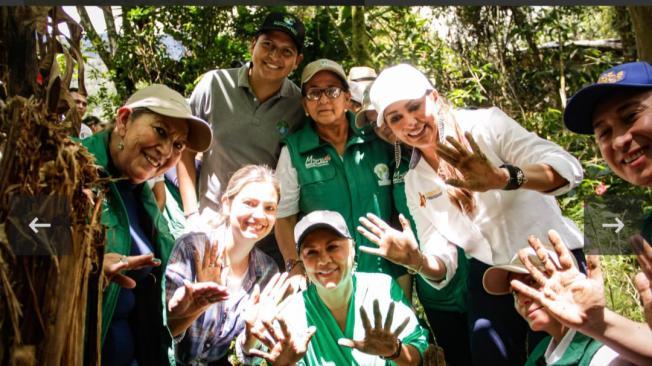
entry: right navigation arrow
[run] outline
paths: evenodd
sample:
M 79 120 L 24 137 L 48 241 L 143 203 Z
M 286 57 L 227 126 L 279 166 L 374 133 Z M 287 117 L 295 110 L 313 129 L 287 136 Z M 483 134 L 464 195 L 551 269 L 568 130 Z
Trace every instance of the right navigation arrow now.
M 624 227 L 624 223 L 617 217 L 615 218 L 616 222 L 617 223 L 603 223 L 602 226 L 604 228 L 616 228 L 615 233 L 619 233 L 623 228 Z

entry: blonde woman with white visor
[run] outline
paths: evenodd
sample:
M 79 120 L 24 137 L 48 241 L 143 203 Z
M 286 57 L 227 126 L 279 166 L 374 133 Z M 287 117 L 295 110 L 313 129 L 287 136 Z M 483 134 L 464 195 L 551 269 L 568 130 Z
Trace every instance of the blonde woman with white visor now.
M 582 235 L 574 223 L 562 215 L 554 196 L 565 193 L 579 184 L 583 176 L 579 162 L 557 145 L 527 131 L 498 108 L 471 110 L 454 110 L 419 70 L 406 63 L 384 69 L 370 89 L 371 102 L 378 113 L 377 126 L 387 125 L 398 139 L 414 148 L 405 184 L 408 206 L 416 224 L 420 248 L 406 220 L 402 217 L 403 231 L 395 230 L 371 214 L 360 220 L 364 226 L 357 229 L 380 248 L 360 248 L 365 252 L 380 255 L 419 274 L 435 288 L 444 288 L 456 272 L 457 254 L 456 246 L 461 247 L 469 258 L 469 330 L 473 363 L 487 365 L 522 365 L 526 357 L 526 341 L 535 345 L 543 335 L 528 332 L 527 325 L 514 310 L 512 296 L 491 296 L 482 287 L 483 272 L 492 265 L 505 264 L 521 248 L 527 245 L 527 237 L 532 234 L 542 236 L 551 228 L 559 232 L 581 263 L 585 263 L 581 249 L 583 245 Z

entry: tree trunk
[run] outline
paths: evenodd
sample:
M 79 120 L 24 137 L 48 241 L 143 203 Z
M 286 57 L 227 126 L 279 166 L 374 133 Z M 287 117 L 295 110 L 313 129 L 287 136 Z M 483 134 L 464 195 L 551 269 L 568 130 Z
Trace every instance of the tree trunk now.
M 351 48 L 357 65 L 369 65 L 369 39 L 365 24 L 365 7 L 353 6 L 351 10 L 352 22 L 352 46 Z
M 638 58 L 642 61 L 646 61 L 652 64 L 652 6 L 629 6 L 628 8 L 634 29 L 636 40 L 636 45 L 638 53 Z

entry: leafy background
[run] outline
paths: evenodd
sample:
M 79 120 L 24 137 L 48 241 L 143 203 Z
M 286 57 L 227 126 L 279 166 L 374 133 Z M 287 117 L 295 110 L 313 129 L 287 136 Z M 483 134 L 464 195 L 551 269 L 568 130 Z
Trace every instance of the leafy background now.
M 296 14 L 305 22 L 307 35 L 304 63 L 322 57 L 338 61 L 346 68 L 357 65 L 369 65 L 378 69 L 400 62 L 410 62 L 426 72 L 441 92 L 456 106 L 474 108 L 497 105 L 530 131 L 555 142 L 580 159 L 586 173 L 582 185 L 558 199 L 564 214 L 583 226 L 583 199 L 595 196 L 598 186 L 606 187 L 608 195 L 639 196 L 645 209 L 652 202 L 649 190 L 633 187 L 617 178 L 601 159 L 591 136 L 576 135 L 563 129 L 562 114 L 567 98 L 583 86 L 595 80 L 601 71 L 616 64 L 636 60 L 638 56 L 631 11 L 623 7 L 569 6 L 539 7 L 502 6 L 448 7 L 353 7 L 349 6 L 273 7 L 232 6 L 226 7 L 174 6 L 159 7 L 123 6 L 119 7 L 103 7 L 108 25 L 107 34 L 100 35 L 94 32 L 83 7 L 78 7 L 89 43 L 87 51 L 98 55 L 109 70 L 92 75 L 99 81 L 98 92 L 89 98 L 91 108 L 100 110 L 103 118 L 110 119 L 116 108 L 139 86 L 155 82 L 164 83 L 188 96 L 202 73 L 215 68 L 235 67 L 249 59 L 249 47 L 257 25 L 270 10 L 286 10 Z M 641 320 L 642 316 L 632 278 L 638 265 L 632 256 L 610 256 L 601 257 L 605 276 L 605 287 L 609 307 L 630 318 Z M 121 18 L 122 28 L 115 27 L 116 16 Z M 300 73 L 296 72 L 290 77 L 298 82 Z

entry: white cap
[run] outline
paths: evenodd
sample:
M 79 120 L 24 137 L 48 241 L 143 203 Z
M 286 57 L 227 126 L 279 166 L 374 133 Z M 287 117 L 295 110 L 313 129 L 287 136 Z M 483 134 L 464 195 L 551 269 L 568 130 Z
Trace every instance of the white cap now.
M 161 84 L 152 84 L 135 92 L 127 101 L 125 106 L 131 109 L 138 108 L 146 108 L 155 113 L 165 116 L 175 118 L 186 119 L 188 123 L 187 147 L 198 152 L 203 152 L 209 148 L 212 140 L 212 130 L 206 121 L 200 118 L 193 116 L 189 104 L 182 95 L 166 86 Z
M 373 68 L 365 66 L 355 66 L 350 69 L 348 76 L 348 81 L 359 82 L 363 82 L 365 81 L 370 82 L 374 80 L 377 76 L 376 72 Z
M 346 222 L 340 213 L 334 211 L 322 210 L 314 211 L 305 216 L 295 225 L 294 232 L 294 237 L 298 253 L 300 249 L 302 242 L 309 233 L 320 228 L 326 228 L 336 232 L 339 236 L 349 238 L 351 237 Z
M 351 95 L 351 100 L 363 105 L 364 93 L 367 84 L 360 82 L 348 81 Z
M 508 264 L 493 266 L 487 269 L 483 276 L 483 285 L 487 293 L 494 295 L 504 295 L 511 292 L 511 286 L 508 280 L 509 272 L 524 274 L 529 274 L 529 271 L 521 261 L 517 252 L 512 258 Z M 533 248 L 528 246 L 525 249 L 530 260 L 533 265 L 543 271 L 545 271 L 544 265 L 539 258 Z M 555 266 L 560 267 L 559 257 L 552 248 L 545 248 L 549 259 L 553 262 Z M 574 268 L 578 266 L 574 256 L 571 252 Z
M 403 100 L 410 100 L 422 98 L 428 90 L 435 90 L 434 86 L 429 81 L 424 74 L 409 64 L 400 64 L 388 68 L 382 71 L 372 85 L 370 91 L 370 99 L 374 109 L 378 112 L 377 123 L 379 127 L 383 124 L 385 108 L 395 102 Z

